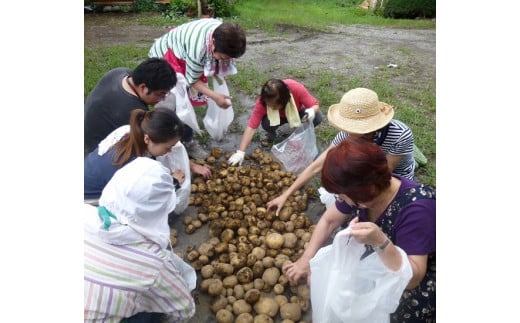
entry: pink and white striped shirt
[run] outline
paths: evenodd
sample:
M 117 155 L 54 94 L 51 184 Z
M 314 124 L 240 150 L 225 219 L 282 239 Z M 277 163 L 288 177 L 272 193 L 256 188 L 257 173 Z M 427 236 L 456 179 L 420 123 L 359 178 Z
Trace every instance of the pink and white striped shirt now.
M 171 251 L 163 249 L 157 244 L 149 240 L 131 244 L 119 245 L 109 244 L 92 235 L 85 235 L 84 248 L 84 322 L 119 322 L 124 318 L 130 317 L 140 312 L 156 312 L 168 314 L 170 319 L 178 321 L 192 317 L 195 312 L 195 305 L 188 286 L 174 264 Z

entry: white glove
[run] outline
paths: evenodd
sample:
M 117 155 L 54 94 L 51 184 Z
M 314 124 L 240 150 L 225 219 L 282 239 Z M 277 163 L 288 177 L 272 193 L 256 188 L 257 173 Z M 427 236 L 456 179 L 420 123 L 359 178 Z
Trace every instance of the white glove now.
M 239 164 L 237 165 L 241 165 L 243 161 L 245 156 L 245 152 L 240 150 L 238 150 L 229 158 L 228 163 L 229 165 L 233 166 Z
M 302 117 L 302 122 L 308 122 L 306 121 L 312 122 L 315 116 L 315 112 L 314 109 L 310 108 L 309 109 L 305 109 L 305 114 L 303 118 Z

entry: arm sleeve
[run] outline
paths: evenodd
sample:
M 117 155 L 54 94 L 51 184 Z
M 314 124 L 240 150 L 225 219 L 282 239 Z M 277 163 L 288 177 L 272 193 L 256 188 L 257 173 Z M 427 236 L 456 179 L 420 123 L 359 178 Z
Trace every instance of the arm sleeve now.
M 402 248 L 408 255 L 426 255 L 435 252 L 436 248 L 436 200 L 422 199 L 409 204 L 402 209 L 395 223 L 395 244 Z
M 263 106 L 260 100 L 260 98 L 257 98 L 257 99 L 250 118 L 248 122 L 248 127 L 252 128 L 253 129 L 257 129 L 260 125 L 261 122 L 265 115 L 267 115 L 267 111 L 266 107 Z
M 298 82 L 289 79 L 284 81 L 288 86 L 293 96 L 299 112 L 303 109 L 309 108 L 315 105 L 319 105 L 318 100 L 306 89 L 304 85 Z

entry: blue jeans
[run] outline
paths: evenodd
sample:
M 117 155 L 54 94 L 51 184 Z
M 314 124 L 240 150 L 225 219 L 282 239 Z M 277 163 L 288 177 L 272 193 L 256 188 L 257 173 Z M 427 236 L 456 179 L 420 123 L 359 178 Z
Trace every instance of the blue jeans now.
M 267 136 L 270 140 L 274 140 L 276 137 L 276 129 L 280 126 L 286 123 L 288 123 L 287 118 L 280 118 L 280 124 L 276 126 L 270 126 L 270 122 L 267 116 L 268 115 L 265 115 L 262 120 L 261 125 L 263 129 L 267 132 Z M 313 122 L 314 127 L 318 126 L 322 121 L 323 119 L 323 114 L 320 110 L 317 114 L 316 112 Z M 302 109 L 299 113 L 300 119 L 304 117 L 305 113 L 305 109 Z
M 194 134 L 194 132 L 192 128 L 185 124 L 184 123 L 184 128 L 182 137 L 181 138 L 181 142 L 183 143 L 187 143 L 193 140 Z
M 140 312 L 131 317 L 123 319 L 120 323 L 159 323 L 161 322 L 164 315 L 163 313 L 144 312 Z

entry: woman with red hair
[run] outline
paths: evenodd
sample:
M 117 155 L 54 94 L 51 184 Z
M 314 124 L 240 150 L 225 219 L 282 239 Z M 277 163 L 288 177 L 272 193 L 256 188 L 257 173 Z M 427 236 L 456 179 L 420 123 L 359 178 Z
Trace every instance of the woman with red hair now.
M 336 194 L 336 203 L 327 209 L 317 224 L 308 246 L 302 256 L 294 263 L 283 266 L 287 278 L 293 285 L 310 273 L 309 262 L 335 230 L 350 223 L 352 235 L 358 242 L 366 244 L 369 252 L 376 252 L 386 267 L 395 271 L 400 267 L 402 259 L 395 245 L 405 251 L 413 271 L 413 275 L 401 298 L 398 309 L 391 315 L 391 322 L 435 322 L 435 302 L 436 202 L 434 189 L 390 172 L 386 156 L 380 146 L 365 139 L 350 137 L 329 151 L 324 162 L 321 177 L 323 187 L 330 192 Z

